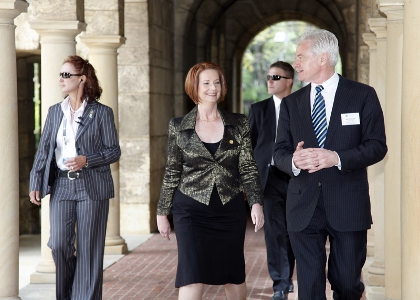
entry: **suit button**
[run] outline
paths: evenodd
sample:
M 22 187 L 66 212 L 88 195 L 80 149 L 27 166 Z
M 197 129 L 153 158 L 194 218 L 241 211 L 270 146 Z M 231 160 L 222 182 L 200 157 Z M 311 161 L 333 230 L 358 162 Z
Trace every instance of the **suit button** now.
M 318 182 L 318 186 L 321 186 L 321 182 Z
M 268 164 L 267 167 L 270 167 L 271 165 L 272 164 Z

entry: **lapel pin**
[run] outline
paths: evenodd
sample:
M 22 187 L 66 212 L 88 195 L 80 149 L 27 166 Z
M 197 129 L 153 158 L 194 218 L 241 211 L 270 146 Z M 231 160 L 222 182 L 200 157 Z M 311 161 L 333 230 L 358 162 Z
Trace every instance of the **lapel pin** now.
M 229 140 L 229 143 L 232 144 L 234 143 L 233 140 Z
M 92 117 L 94 113 L 94 112 L 92 109 L 89 114 L 89 118 L 93 118 Z

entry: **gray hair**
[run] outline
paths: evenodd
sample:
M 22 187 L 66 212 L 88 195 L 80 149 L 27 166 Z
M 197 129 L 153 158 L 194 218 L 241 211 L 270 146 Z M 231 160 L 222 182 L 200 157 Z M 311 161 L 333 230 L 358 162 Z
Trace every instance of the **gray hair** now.
M 323 53 L 329 53 L 329 61 L 331 66 L 333 67 L 337 64 L 339 52 L 338 41 L 335 35 L 327 30 L 321 29 L 317 29 L 313 28 L 306 31 L 299 37 L 298 43 L 308 40 L 312 41 L 311 50 L 312 53 L 317 56 Z

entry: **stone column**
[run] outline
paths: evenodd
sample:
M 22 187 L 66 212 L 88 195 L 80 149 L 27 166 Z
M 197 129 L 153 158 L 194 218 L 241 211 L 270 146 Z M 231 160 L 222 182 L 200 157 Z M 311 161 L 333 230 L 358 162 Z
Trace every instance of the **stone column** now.
M 402 70 L 403 48 L 403 27 L 404 3 L 392 0 L 393 4 L 387 5 L 388 0 L 382 0 L 379 6 L 380 10 L 387 15 L 387 39 L 393 42 L 387 43 L 386 57 L 387 61 L 386 70 L 386 86 L 387 108 L 385 112 L 385 124 L 387 136 L 388 153 L 385 162 L 385 262 L 385 290 L 387 299 L 401 299 L 401 201 L 401 112 L 403 75 Z
M 374 199 L 372 199 L 373 207 L 375 218 L 375 234 L 374 238 L 375 244 L 374 253 L 375 259 L 369 268 L 368 273 L 368 282 L 370 286 L 385 286 L 385 272 L 384 263 L 385 259 L 384 246 L 384 161 L 381 162 L 369 167 L 369 179 L 372 180 L 370 184 L 373 190 Z M 372 18 L 368 20 L 370 28 L 376 35 L 377 52 L 376 61 L 376 82 L 374 86 L 379 98 L 383 110 L 385 111 L 386 85 L 386 52 L 387 42 L 385 18 Z
M 401 299 L 420 299 L 420 286 L 419 282 L 420 274 L 420 236 L 419 232 L 420 224 L 420 190 L 419 186 L 420 160 L 418 159 L 420 146 L 420 119 L 419 115 L 420 109 L 420 87 L 418 74 L 420 67 L 419 53 L 420 45 L 419 33 L 420 23 L 420 19 L 418 14 L 420 10 L 420 1 L 404 1 L 403 52 L 403 73 L 401 118 L 402 122 L 401 129 L 402 134 L 401 153 L 401 223 L 402 267 L 402 290 Z
M 17 83 L 15 33 L 14 19 L 22 12 L 26 12 L 28 5 L 27 1 L 15 0 L 17 1 L 4 0 L 0 0 L 0 52 L 2 56 L 0 60 L 0 68 L 1 72 L 0 89 L 2 95 L 0 101 L 2 109 L 0 111 L 0 134 L 3 146 L 0 149 L 0 163 L 1 167 L 0 178 L 0 191 L 2 196 L 0 216 L 0 299 L 18 299 L 19 287 L 19 184 L 18 131 Z
M 115 121 L 118 130 L 119 119 L 118 115 L 118 79 L 117 56 L 117 50 L 125 39 L 118 35 L 112 36 L 113 35 L 94 36 L 86 35 L 80 37 L 81 41 L 89 48 L 89 61 L 96 70 L 99 81 L 103 89 L 103 93 L 101 97 L 101 103 L 109 106 L 113 109 Z M 115 198 L 110 200 L 109 209 L 109 214 L 107 226 L 105 246 L 105 254 L 122 254 L 127 252 L 127 245 L 125 241 L 120 235 L 120 208 L 119 163 L 117 162 L 111 165 L 111 169 L 114 182 Z
M 86 24 L 78 21 L 43 21 L 37 20 L 30 22 L 31 27 L 40 35 L 41 51 L 41 110 L 42 124 L 44 124 L 47 116 L 48 108 L 52 105 L 62 101 L 63 97 L 59 84 L 59 73 L 63 62 L 66 57 L 76 53 L 75 46 L 75 37 L 86 28 Z M 55 283 L 55 265 L 52 258 L 51 251 L 47 244 L 49 237 L 50 230 L 49 217 L 49 195 L 41 200 L 41 261 L 36 267 L 36 272 L 31 275 L 31 283 Z
M 362 36 L 364 42 L 368 45 L 369 49 L 369 85 L 375 88 L 377 77 L 376 79 L 377 61 L 377 47 L 376 38 L 373 33 L 364 33 Z M 369 190 L 371 201 L 375 207 L 374 202 L 376 198 L 375 195 L 375 187 L 374 183 L 375 179 L 374 173 L 375 174 L 374 166 L 368 167 L 368 180 L 370 184 Z M 374 234 L 375 222 L 372 227 L 368 232 L 368 256 L 374 256 L 374 242 L 372 246 L 372 241 L 374 241 Z M 374 221 L 376 220 L 375 211 L 376 210 L 372 210 L 372 217 Z

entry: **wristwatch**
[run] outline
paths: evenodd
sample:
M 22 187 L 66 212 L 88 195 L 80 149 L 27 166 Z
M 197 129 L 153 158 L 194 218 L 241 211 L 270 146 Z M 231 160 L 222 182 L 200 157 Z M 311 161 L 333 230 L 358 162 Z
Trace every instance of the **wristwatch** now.
M 86 163 L 83 168 L 88 168 L 88 162 L 86 157 Z

